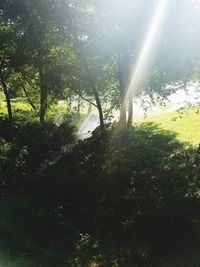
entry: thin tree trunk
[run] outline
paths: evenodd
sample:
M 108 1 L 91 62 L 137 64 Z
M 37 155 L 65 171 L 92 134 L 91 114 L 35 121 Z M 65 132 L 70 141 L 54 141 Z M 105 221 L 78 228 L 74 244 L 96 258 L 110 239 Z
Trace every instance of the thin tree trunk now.
M 81 99 L 79 95 L 78 99 L 77 108 L 77 113 L 80 114 L 81 103 Z
M 105 130 L 104 119 L 102 107 L 100 99 L 97 88 L 96 87 L 95 82 L 90 72 L 87 61 L 83 53 L 81 46 L 80 46 L 78 38 L 74 35 L 73 34 L 75 41 L 75 45 L 77 48 L 80 56 L 83 62 L 85 69 L 85 71 L 87 75 L 89 83 L 95 99 L 96 105 L 98 111 L 100 124 L 100 128 L 101 130 L 102 136 L 105 136 Z
M 90 84 L 91 88 L 95 98 L 97 110 L 98 110 L 100 124 L 100 128 L 101 130 L 102 136 L 105 136 L 105 130 L 104 119 L 102 107 L 99 95 L 94 81 L 93 78 L 90 73 L 87 62 L 84 58 L 84 63 L 87 74 Z
M 40 66 L 39 71 L 40 87 L 40 122 L 43 124 L 45 121 L 45 117 L 47 109 L 47 89 L 45 83 L 44 76 L 44 72 L 42 68 Z
M 28 102 L 34 111 L 36 108 L 36 107 L 31 100 L 27 91 L 25 87 L 22 82 L 22 80 L 20 80 L 22 88 L 26 97 Z
M 1 69 L 0 71 L 0 76 L 1 82 L 3 89 L 6 100 L 7 107 L 8 117 L 10 119 L 12 119 L 13 118 L 12 109 L 10 98 L 9 90 L 8 89 L 5 81 L 4 78 L 2 71 Z
M 119 125 L 121 130 L 126 130 L 128 125 L 131 122 L 127 122 L 127 113 L 126 115 L 127 107 L 127 92 L 129 80 L 130 70 L 130 56 L 127 50 L 123 50 L 118 52 L 118 60 L 117 65 L 118 63 L 118 78 L 120 90 L 121 106 L 120 112 L 120 116 Z M 131 120 L 131 118 L 128 118 L 128 121 Z
M 103 137 L 105 135 L 105 131 L 104 120 L 103 114 L 102 107 L 98 93 L 96 89 L 94 90 L 93 90 L 95 98 L 98 111 L 99 114 L 100 126 Z
M 130 96 L 129 100 L 128 113 L 128 117 L 127 126 L 129 129 L 132 125 L 133 119 L 133 100 L 132 96 Z
M 126 125 L 127 127 L 126 122 L 126 103 L 123 101 L 121 101 L 120 115 L 119 124 L 121 130 L 126 129 Z
M 126 98 L 126 93 L 125 78 L 123 74 L 123 62 L 122 55 L 120 54 L 118 54 L 118 78 L 120 90 L 120 116 L 119 125 L 121 130 L 126 129 Z

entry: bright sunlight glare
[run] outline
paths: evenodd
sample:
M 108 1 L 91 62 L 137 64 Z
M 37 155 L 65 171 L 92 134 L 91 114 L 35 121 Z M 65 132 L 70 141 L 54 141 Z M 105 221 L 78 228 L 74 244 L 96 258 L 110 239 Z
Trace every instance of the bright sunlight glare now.
M 160 35 L 164 22 L 164 20 L 166 16 L 169 3 L 170 0 L 160 0 L 160 2 L 156 10 L 145 41 L 140 55 L 137 62 L 136 66 L 132 73 L 130 77 L 130 80 L 127 91 L 127 98 L 134 95 L 137 91 L 140 84 L 141 85 L 142 80 L 150 63 L 152 63 L 153 57 L 153 55 L 155 55 L 156 48 L 158 43 L 158 38 Z

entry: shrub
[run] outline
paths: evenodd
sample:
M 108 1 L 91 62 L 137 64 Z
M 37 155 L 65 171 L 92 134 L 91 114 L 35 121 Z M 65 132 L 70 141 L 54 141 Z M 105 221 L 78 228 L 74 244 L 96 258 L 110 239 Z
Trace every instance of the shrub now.
M 0 124 L 0 148 L 1 156 L 0 171 L 3 184 L 8 185 L 5 187 L 13 187 L 13 190 L 17 191 L 17 189 L 22 182 L 28 175 L 32 175 L 43 167 L 55 162 L 63 152 L 63 148 L 72 144 L 75 140 L 75 128 L 68 119 L 58 126 L 50 122 L 42 125 L 38 122 L 31 122 L 27 121 L 19 122 L 1 119 Z
M 23 189 L 23 195 L 18 196 L 18 203 L 14 206 L 15 200 L 6 205 L 6 209 L 3 213 L 8 217 L 23 240 L 32 240 L 39 247 L 56 251 L 60 251 L 66 248 L 65 260 L 73 263 L 89 265 L 94 260 L 103 262 L 102 266 L 149 266 L 154 257 L 165 257 L 189 243 L 198 224 L 199 200 L 199 156 L 197 150 L 177 141 L 175 133 L 161 130 L 158 126 L 151 124 L 146 124 L 129 131 L 119 138 L 115 129 L 109 128 L 107 132 L 107 137 L 103 141 L 97 129 L 91 138 L 79 142 L 64 154 L 56 164 L 39 173 L 32 179 L 27 181 Z M 88 233 L 78 237 L 74 233 Z M 21 137 L 23 145 L 26 139 Z M 52 131 L 46 129 L 45 134 Z M 74 244 L 78 244 L 78 252 Z M 4 203 L 9 203 L 5 198 Z

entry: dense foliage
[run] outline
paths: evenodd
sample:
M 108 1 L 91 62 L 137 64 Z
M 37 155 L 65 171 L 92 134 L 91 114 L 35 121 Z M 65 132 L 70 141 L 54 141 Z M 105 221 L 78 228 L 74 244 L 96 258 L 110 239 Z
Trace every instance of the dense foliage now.
M 88 102 L 97 108 L 102 134 L 104 134 L 104 122 L 108 109 L 111 117 L 112 109 L 120 109 L 120 124 L 125 128 L 126 122 L 131 126 L 133 113 L 132 107 L 133 99 L 140 96 L 149 95 L 152 100 L 159 102 L 179 86 L 184 85 L 189 81 L 197 81 L 200 56 L 198 47 L 200 43 L 199 36 L 199 17 L 200 7 L 196 1 L 184 0 L 179 9 L 179 3 L 175 1 L 169 2 L 168 15 L 163 23 L 162 32 L 155 35 L 156 44 L 149 53 L 157 52 L 155 56 L 145 55 L 150 60 L 145 65 L 137 86 L 130 83 L 137 69 L 137 65 L 148 33 L 151 29 L 151 22 L 154 18 L 158 5 L 157 1 L 153 1 L 150 7 L 147 0 L 134 1 L 126 0 L 123 4 L 120 0 L 116 5 L 114 1 L 78 1 L 52 0 L 47 2 L 43 0 L 33 1 L 1 0 L 0 5 L 1 22 L 0 27 L 1 40 L 0 49 L 0 82 L 7 106 L 8 118 L 15 117 L 12 100 L 20 97 L 25 99 L 33 111 L 40 110 L 34 114 L 44 123 L 48 109 L 52 104 L 62 100 L 75 104 L 79 110 L 81 100 Z M 129 93 L 129 99 L 126 98 L 130 85 L 132 93 Z M 127 121 L 126 116 L 127 104 L 129 116 Z
M 42 147 L 47 145 L 46 141 L 39 143 L 33 139 L 25 154 L 30 149 L 29 157 L 24 163 L 23 151 L 14 161 L 12 156 L 6 158 L 10 165 L 15 161 L 15 179 L 18 174 L 18 180 L 8 182 L 6 172 L 4 188 L 1 198 L 1 230 L 2 234 L 1 245 L 15 251 L 22 251 L 28 257 L 41 262 L 48 262 L 48 266 L 69 264 L 69 266 L 87 266 L 94 261 L 102 266 L 133 266 L 137 264 L 141 266 L 160 266 L 155 260 L 163 257 L 167 259 L 177 249 L 184 249 L 184 244 L 194 245 L 193 237 L 197 233 L 199 205 L 198 195 L 199 189 L 199 151 L 178 142 L 174 133 L 161 130 L 158 126 L 151 124 L 145 124 L 139 127 L 132 129 L 122 138 L 122 133 L 115 132 L 115 128 L 107 130 L 107 139 L 103 141 L 98 129 L 91 138 L 79 142 L 68 150 L 55 164 L 30 176 L 24 174 L 24 169 L 29 169 L 29 158 L 37 166 L 37 161 L 43 162 L 47 154 L 49 162 L 54 145 L 58 141 L 53 135 L 53 145 L 48 138 L 49 147 L 40 158 L 31 158 L 34 154 L 32 144 Z M 4 152 L 3 157 L 9 152 L 10 148 L 4 140 L 1 148 Z M 42 135 L 47 139 L 49 128 L 45 127 Z M 19 176 L 21 170 L 25 176 L 22 180 Z M 24 136 L 19 142 L 27 143 Z M 30 125 L 37 131 L 39 126 Z M 9 168 L 9 175 L 12 175 L 13 169 Z M 28 125 L 27 131 L 31 130 Z

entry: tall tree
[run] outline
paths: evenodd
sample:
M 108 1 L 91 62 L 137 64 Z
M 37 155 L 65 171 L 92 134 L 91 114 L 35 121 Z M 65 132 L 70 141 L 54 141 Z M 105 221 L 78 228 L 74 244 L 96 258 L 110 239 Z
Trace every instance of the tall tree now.
M 1 38 L 0 47 L 0 83 L 4 93 L 7 106 L 8 115 L 9 119 L 12 119 L 13 115 L 11 102 L 10 98 L 10 94 L 9 81 L 14 73 L 14 72 L 16 65 L 16 51 L 19 37 L 17 29 L 15 24 L 10 23 L 10 21 L 8 17 L 7 17 L 5 13 L 4 6 L 2 5 L 0 8 L 1 19 L 0 24 L 0 40 Z M 5 4 L 5 0 L 4 2 L 2 4 Z
M 29 66 L 38 71 L 36 75 L 34 70 L 32 79 L 37 79 L 37 85 L 40 90 L 40 119 L 41 123 L 44 123 L 46 113 L 48 105 L 48 95 L 50 91 L 55 84 L 52 87 L 52 81 L 51 77 L 56 64 L 58 64 L 58 54 L 63 51 L 57 48 L 63 45 L 64 41 L 59 30 L 59 14 L 57 5 L 58 1 L 55 0 L 47 1 L 40 0 L 36 2 L 32 1 L 5 1 L 2 11 L 8 19 L 11 26 L 15 24 L 20 34 L 20 40 L 19 45 L 15 54 L 18 56 L 18 60 L 17 64 L 22 70 L 24 66 Z

